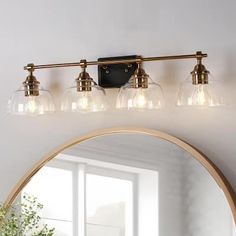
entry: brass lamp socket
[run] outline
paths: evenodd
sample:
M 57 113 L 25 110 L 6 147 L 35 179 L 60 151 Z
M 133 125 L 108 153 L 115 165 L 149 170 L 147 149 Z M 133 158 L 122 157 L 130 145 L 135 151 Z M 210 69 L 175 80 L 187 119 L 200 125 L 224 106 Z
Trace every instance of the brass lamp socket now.
M 145 70 L 139 67 L 138 67 L 135 72 L 133 76 L 131 78 L 131 87 L 134 88 L 148 88 L 148 77 L 150 77 L 146 74 Z
M 32 75 L 32 72 L 26 79 L 23 83 L 25 94 L 25 96 L 39 96 L 39 86 L 40 82 L 38 81 L 37 81 L 36 77 Z
M 193 68 L 195 69 L 191 72 L 192 78 L 192 84 L 196 85 L 199 84 L 208 84 L 208 78 L 209 72 L 203 64 L 200 63 L 198 64 Z
M 91 91 L 92 89 L 92 83 L 94 83 L 93 80 L 88 73 L 84 70 L 79 74 L 79 76 L 76 80 L 77 90 L 78 92 L 85 91 Z

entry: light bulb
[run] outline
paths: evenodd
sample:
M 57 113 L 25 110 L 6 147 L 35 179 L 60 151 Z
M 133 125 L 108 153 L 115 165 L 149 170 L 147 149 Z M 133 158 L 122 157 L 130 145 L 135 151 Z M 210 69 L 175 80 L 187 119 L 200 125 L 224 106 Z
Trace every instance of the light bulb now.
M 87 96 L 84 96 L 80 98 L 78 102 L 78 108 L 82 109 L 83 110 L 88 109 L 89 104 L 89 100 Z
M 18 106 L 18 112 L 27 112 L 29 114 L 33 114 L 31 115 L 38 114 L 43 114 L 44 112 L 41 105 L 39 100 L 38 97 L 39 96 L 27 96 L 27 100 L 25 104 L 24 105 L 20 104 Z
M 80 95 L 77 100 L 78 101 L 72 102 L 72 111 L 76 111 L 77 109 L 80 110 L 84 111 L 89 110 L 89 106 L 91 106 L 91 101 L 90 101 L 88 92 L 80 92 L 79 95 Z
M 105 102 L 103 96 L 99 96 L 99 94 L 95 94 L 96 90 L 93 91 L 95 92 L 87 91 L 82 91 L 78 92 L 75 90 L 73 95 L 71 97 L 71 91 L 68 91 L 68 93 L 64 95 L 64 99 L 62 105 L 62 109 L 63 111 L 80 112 L 86 113 L 87 112 L 93 112 L 102 111 L 106 109 Z M 69 107 L 70 105 L 70 109 Z
M 17 108 L 16 112 L 20 114 L 27 114 L 25 113 L 32 115 L 40 114 L 44 114 L 44 111 L 42 105 L 41 105 L 39 100 L 37 96 L 27 96 L 24 103 L 21 103 L 17 104 Z
M 135 90 L 135 94 L 133 98 L 129 99 L 128 104 L 128 108 L 145 108 L 145 107 L 147 103 L 147 99 L 145 94 L 142 88 L 136 88 Z
M 188 105 L 195 105 L 200 106 L 209 105 L 213 105 L 213 103 L 211 93 L 207 84 L 201 84 L 197 85 L 194 85 L 196 88 L 193 90 L 192 95 L 188 100 Z
M 26 106 L 26 109 L 31 113 L 35 113 L 39 107 L 40 105 L 36 100 L 34 96 L 29 96 L 28 98 L 28 102 Z

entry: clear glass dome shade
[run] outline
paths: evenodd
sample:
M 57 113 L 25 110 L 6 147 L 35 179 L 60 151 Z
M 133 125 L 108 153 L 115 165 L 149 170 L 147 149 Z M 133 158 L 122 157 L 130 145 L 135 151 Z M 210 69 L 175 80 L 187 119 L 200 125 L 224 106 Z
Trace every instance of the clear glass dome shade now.
M 120 109 L 136 109 L 140 110 L 143 109 L 159 109 L 163 107 L 164 105 L 164 99 L 163 92 L 161 86 L 151 80 L 149 76 L 147 79 L 148 83 L 147 82 L 147 87 L 133 87 L 132 82 L 133 79 L 132 76 L 128 83 L 121 87 L 119 91 L 116 103 L 116 107 Z
M 39 95 L 35 96 L 37 95 L 26 95 L 25 85 L 21 87 L 21 88 L 16 91 L 15 92 L 11 97 L 8 102 L 8 111 L 10 114 L 19 115 L 41 115 L 54 112 L 55 108 L 53 100 L 51 95 L 50 92 L 40 87 L 39 86 L 37 90 L 27 90 L 29 94 L 30 93 L 32 94 L 35 92 Z
M 76 81 L 73 86 L 67 89 L 64 93 L 63 98 L 62 96 L 61 110 L 67 112 L 80 112 L 84 113 L 89 112 L 94 112 L 105 111 L 107 108 L 106 95 L 104 89 L 98 86 L 93 82 L 93 84 L 91 87 L 91 91 L 78 91 Z
M 219 82 L 215 80 L 209 75 L 208 83 L 206 84 L 194 84 L 193 85 L 191 76 L 184 81 L 180 87 L 177 99 L 177 106 L 191 106 L 208 107 L 212 107 L 225 105 L 226 102 Z

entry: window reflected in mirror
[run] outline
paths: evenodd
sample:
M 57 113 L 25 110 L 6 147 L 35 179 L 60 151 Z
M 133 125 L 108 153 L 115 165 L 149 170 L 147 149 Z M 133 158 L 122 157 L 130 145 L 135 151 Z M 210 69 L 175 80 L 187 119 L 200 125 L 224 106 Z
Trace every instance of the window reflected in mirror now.
M 50 228 L 55 228 L 55 234 L 59 236 L 74 236 L 78 235 L 97 236 L 135 236 L 137 231 L 147 229 L 158 233 L 158 172 L 151 170 L 120 165 L 104 162 L 75 157 L 62 154 L 55 160 L 51 161 L 48 165 L 43 167 L 32 179 L 22 192 L 22 196 L 26 194 L 37 197 L 38 201 L 44 205 L 41 215 L 43 222 L 47 224 Z M 136 223 L 147 214 L 151 216 L 149 220 L 143 220 L 141 224 Z M 23 196 L 20 200 L 24 201 Z

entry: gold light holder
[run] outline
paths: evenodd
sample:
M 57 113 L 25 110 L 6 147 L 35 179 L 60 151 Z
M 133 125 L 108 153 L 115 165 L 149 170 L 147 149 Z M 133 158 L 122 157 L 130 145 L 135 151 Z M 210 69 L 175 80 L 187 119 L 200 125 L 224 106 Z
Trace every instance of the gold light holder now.
M 200 51 L 196 53 L 197 61 L 197 65 L 196 65 L 191 73 L 192 77 L 192 83 L 193 85 L 202 84 L 208 84 L 208 77 L 209 73 L 210 73 L 202 63 L 202 51 L 201 53 Z
M 84 91 L 91 91 L 92 89 L 92 83 L 95 83 L 91 77 L 90 77 L 89 73 L 86 72 L 87 63 L 86 60 L 82 60 L 80 61 L 81 65 L 82 71 L 79 75 L 79 76 L 76 80 L 77 91 L 79 92 Z
M 148 88 L 148 80 L 149 76 L 147 75 L 145 71 L 141 66 L 141 62 L 137 62 L 138 67 L 135 71 L 134 75 L 131 77 L 130 84 L 132 88 Z
M 40 83 L 33 74 L 34 68 L 34 64 L 27 64 L 28 68 L 29 74 L 26 79 L 23 83 L 25 94 L 25 96 L 39 96 L 39 85 Z
M 79 62 L 82 70 L 72 86 L 65 90 L 62 100 L 61 105 L 61 110 L 65 112 L 79 112 L 83 113 L 90 112 L 94 112 L 105 111 L 107 107 L 106 105 L 106 101 L 105 92 L 103 88 L 98 86 L 97 85 L 96 83 L 90 76 L 86 71 L 87 64 L 86 60 L 82 60 Z

